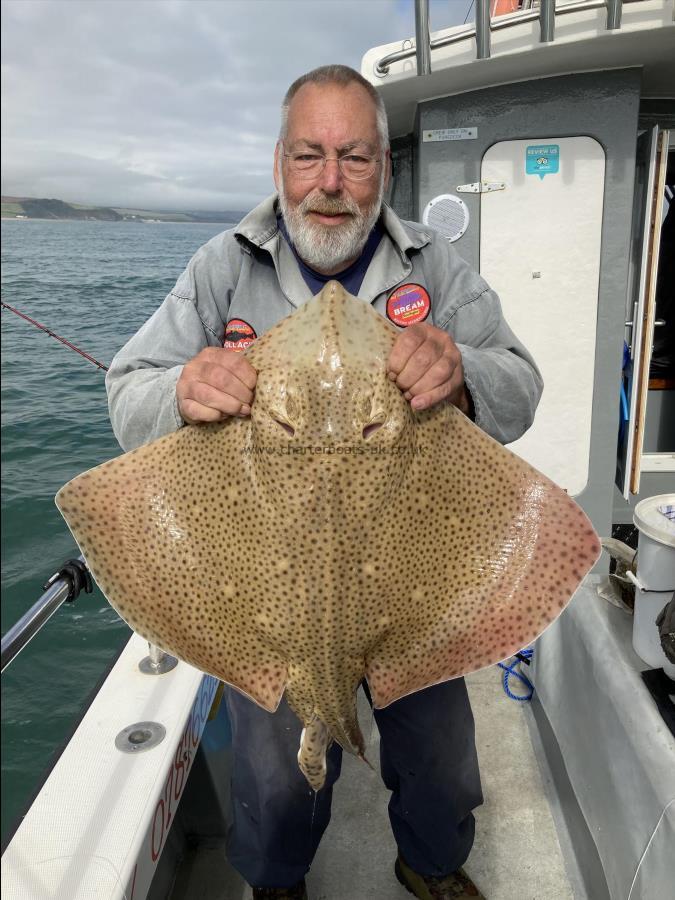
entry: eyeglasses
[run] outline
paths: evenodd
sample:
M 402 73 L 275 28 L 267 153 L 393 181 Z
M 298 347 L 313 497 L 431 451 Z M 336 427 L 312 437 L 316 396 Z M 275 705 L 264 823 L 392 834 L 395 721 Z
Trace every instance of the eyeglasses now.
M 321 154 L 309 151 L 300 151 L 283 155 L 289 162 L 289 168 L 296 176 L 302 179 L 315 179 L 324 171 L 328 160 L 336 160 L 344 179 L 357 181 L 365 180 L 372 176 L 380 159 L 352 153 L 337 157 L 327 157 Z

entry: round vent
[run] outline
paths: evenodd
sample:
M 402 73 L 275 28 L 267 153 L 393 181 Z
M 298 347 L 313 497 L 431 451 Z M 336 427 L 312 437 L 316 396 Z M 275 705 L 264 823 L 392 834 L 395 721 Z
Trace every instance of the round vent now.
M 469 223 L 469 211 L 463 200 L 456 196 L 448 194 L 442 194 L 429 201 L 423 213 L 423 223 L 435 229 L 451 242 L 458 240 L 467 230 Z

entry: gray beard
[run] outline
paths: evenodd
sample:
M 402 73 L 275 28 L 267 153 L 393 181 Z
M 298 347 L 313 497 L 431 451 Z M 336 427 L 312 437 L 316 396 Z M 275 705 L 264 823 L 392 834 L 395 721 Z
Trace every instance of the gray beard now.
M 345 266 L 359 257 L 380 214 L 383 192 L 383 173 L 376 199 L 366 213 L 362 213 L 355 201 L 348 196 L 339 199 L 325 196 L 318 189 L 312 192 L 294 209 L 290 208 L 285 195 L 282 175 L 280 179 L 279 201 L 286 229 L 297 253 L 307 265 L 318 272 L 331 270 Z M 348 213 L 350 217 L 345 223 L 335 226 L 324 226 L 310 221 L 307 214 L 311 211 L 318 211 L 329 214 Z

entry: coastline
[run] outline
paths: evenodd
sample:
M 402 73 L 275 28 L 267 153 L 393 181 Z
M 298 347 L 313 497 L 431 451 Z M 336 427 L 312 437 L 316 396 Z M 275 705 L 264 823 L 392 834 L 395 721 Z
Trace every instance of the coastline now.
M 206 210 L 194 209 L 149 209 L 121 206 L 96 206 L 72 203 L 57 199 L 18 197 L 3 194 L 0 215 L 3 221 L 31 221 L 131 222 L 145 224 L 188 224 L 227 225 L 236 224 L 246 215 L 246 211 L 223 209 Z
M 97 222 L 116 225 L 127 224 L 135 224 L 152 225 L 157 224 L 164 225 L 168 224 L 191 225 L 221 225 L 232 226 L 237 222 L 227 221 L 203 220 L 167 220 L 139 219 L 127 219 L 115 220 L 90 218 L 86 219 L 66 218 L 58 218 L 52 217 L 48 218 L 32 217 L 27 217 L 21 218 L 14 216 L 3 216 L 0 217 L 3 222 L 7 221 L 18 222 L 70 222 L 75 223 L 90 222 Z

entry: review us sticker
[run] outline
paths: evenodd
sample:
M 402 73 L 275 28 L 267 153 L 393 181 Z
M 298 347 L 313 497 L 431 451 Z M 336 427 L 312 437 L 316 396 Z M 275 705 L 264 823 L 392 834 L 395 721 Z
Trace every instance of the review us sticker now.
M 559 166 L 560 150 L 559 145 L 531 145 L 526 147 L 526 174 L 531 175 L 538 175 L 542 180 L 546 175 L 559 173 Z

